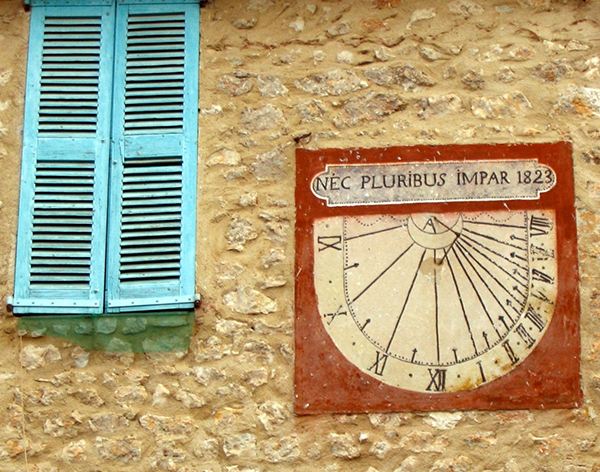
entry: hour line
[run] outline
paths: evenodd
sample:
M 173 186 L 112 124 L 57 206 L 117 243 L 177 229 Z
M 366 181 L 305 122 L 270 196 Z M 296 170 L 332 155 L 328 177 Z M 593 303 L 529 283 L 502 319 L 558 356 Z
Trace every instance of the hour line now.
M 480 273 L 476 270 L 469 258 L 474 258 L 475 262 L 480 262 L 466 250 L 462 246 L 460 243 L 456 245 L 465 256 L 467 261 L 473 268 L 475 272 L 488 290 L 489 292 L 512 322 L 514 321 L 502 303 L 497 297 L 494 292 L 489 286 Z M 520 303 L 503 285 L 484 267 L 480 263 L 481 268 L 501 287 L 514 298 L 517 303 Z
M 464 273 L 471 285 L 490 323 L 496 332 L 499 338 L 502 338 L 492 319 L 476 287 L 474 282 L 471 277 L 468 273 L 454 248 L 452 250 Z
M 482 263 L 465 248 L 459 242 L 456 246 L 463 250 L 465 254 L 477 263 L 500 287 L 520 305 L 524 306 L 524 302 L 520 302 L 505 286 L 505 285 L 498 280 Z M 495 295 L 491 288 L 490 291 L 498 303 L 503 309 L 508 317 L 512 319 L 502 304 Z
M 521 269 L 527 271 L 526 267 L 521 266 L 515 261 L 509 258 L 504 255 L 493 250 L 475 239 L 470 237 L 467 235 L 463 235 L 464 239 L 468 240 L 499 257 L 516 266 Z M 516 252 L 510 253 L 516 255 L 511 257 L 518 257 Z M 522 259 L 525 261 L 527 259 Z
M 471 328 L 466 312 L 463 301 L 463 298 L 459 288 L 453 268 L 449 256 L 447 259 L 448 263 L 448 267 L 449 267 L 456 290 L 461 307 L 463 314 L 470 336 L 474 349 L 475 355 L 478 355 L 478 352 Z
M 519 250 L 526 251 L 526 248 L 521 247 L 501 240 L 488 235 L 483 234 L 469 229 L 468 228 L 464 228 L 464 232 L 467 232 L 496 242 L 500 244 L 512 247 Z
M 406 223 L 404 223 L 404 224 L 392 227 L 379 230 L 362 234 L 350 237 L 345 238 L 345 241 L 349 241 L 355 239 L 380 233 L 389 231 L 404 227 L 406 227 Z
M 390 265 L 386 268 L 371 282 L 349 303 L 351 304 L 355 302 L 375 283 L 393 266 L 412 248 L 415 243 L 411 243 L 409 247 L 402 252 Z
M 514 275 L 509 272 L 503 267 L 493 260 L 488 256 L 475 247 L 466 240 L 463 242 L 482 256 L 484 257 L 495 266 L 501 270 L 510 277 L 518 283 L 525 288 L 528 286 L 523 282 L 516 278 Z M 463 239 L 462 237 L 460 242 L 459 240 L 459 244 Z
M 386 352 L 389 352 L 392 343 L 402 318 L 407 305 L 410 298 L 411 293 L 414 287 L 416 280 L 418 276 L 427 250 L 424 250 L 416 270 L 412 281 L 407 294 L 401 311 L 396 322 L 395 326 L 386 349 Z
M 439 321 L 438 298 L 437 275 L 437 267 L 434 266 L 434 286 L 435 308 L 435 321 L 436 337 L 437 359 L 438 365 L 440 362 L 440 348 L 439 325 Z M 447 255 L 447 250 L 444 257 L 444 259 Z M 434 252 L 434 260 L 435 258 L 435 250 Z
M 471 220 L 464 220 L 465 223 L 482 225 L 486 225 L 498 227 L 502 227 L 520 229 L 527 230 L 527 226 L 523 226 L 506 224 L 499 223 L 487 222 Z

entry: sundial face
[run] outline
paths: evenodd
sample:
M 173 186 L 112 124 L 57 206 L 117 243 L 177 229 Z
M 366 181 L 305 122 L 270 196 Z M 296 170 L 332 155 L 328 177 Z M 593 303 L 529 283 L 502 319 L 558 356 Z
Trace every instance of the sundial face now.
M 295 412 L 300 413 L 576 407 L 582 400 L 579 376 L 579 307 L 576 236 L 571 146 L 567 143 L 524 145 L 423 146 L 376 149 L 297 150 L 296 227 Z
M 364 373 L 386 384 L 419 392 L 452 392 L 470 389 L 509 373 L 525 359 L 543 336 L 552 318 L 556 296 L 556 241 L 554 211 L 518 211 L 393 215 L 342 216 L 319 219 L 314 224 L 314 283 L 323 326 L 341 353 Z

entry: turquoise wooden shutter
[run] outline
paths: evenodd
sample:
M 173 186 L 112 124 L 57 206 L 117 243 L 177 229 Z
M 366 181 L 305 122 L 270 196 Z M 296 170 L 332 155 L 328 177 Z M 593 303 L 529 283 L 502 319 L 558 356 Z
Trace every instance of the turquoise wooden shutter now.
M 143 4 L 134 0 L 127 4 L 122 0 L 117 9 L 113 131 L 113 149 L 111 168 L 106 309 L 111 312 L 192 307 L 194 302 L 195 236 L 198 85 L 199 23 L 199 4 Z
M 15 314 L 44 313 L 101 313 L 103 309 L 108 165 L 110 135 L 114 6 L 89 6 L 53 7 L 37 6 L 32 9 L 25 118 L 14 301 Z

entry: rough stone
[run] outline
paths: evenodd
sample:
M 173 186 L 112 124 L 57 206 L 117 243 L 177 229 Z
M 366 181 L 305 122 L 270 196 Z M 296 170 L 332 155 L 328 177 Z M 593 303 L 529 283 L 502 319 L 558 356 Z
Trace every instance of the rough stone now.
M 191 392 L 183 390 L 178 390 L 175 396 L 176 400 L 180 401 L 186 408 L 191 409 L 200 408 L 206 405 L 206 400 Z
M 292 22 L 288 26 L 297 32 L 301 32 L 304 31 L 305 26 L 305 22 L 303 18 L 301 17 L 296 17 L 296 19 Z
M 479 4 L 471 0 L 454 0 L 448 4 L 448 8 L 451 13 L 457 14 L 462 16 L 465 18 L 470 18 L 471 16 L 480 15 L 485 12 L 484 8 Z
M 99 432 L 104 433 L 108 432 L 112 433 L 119 428 L 127 426 L 128 422 L 124 417 L 117 415 L 113 413 L 109 413 L 105 414 L 100 413 L 98 414 L 92 415 L 88 421 L 88 425 L 93 432 Z
M 123 320 L 122 333 L 126 335 L 137 334 L 145 331 L 147 327 L 147 320 L 142 317 L 129 317 Z
M 296 108 L 300 114 L 302 123 L 324 122 L 322 121 L 327 111 L 325 107 L 324 102 L 315 99 L 308 102 L 302 103 L 296 106 Z
M 195 380 L 202 385 L 205 386 L 209 385 L 210 382 L 218 380 L 225 380 L 226 378 L 225 373 L 217 369 L 210 367 L 199 366 L 194 368 L 193 373 Z
M 360 448 L 349 433 L 338 434 L 334 433 L 330 433 L 328 438 L 331 443 L 331 450 L 334 457 L 346 459 L 355 459 L 361 456 L 361 452 Z
M 118 319 L 109 315 L 105 315 L 97 320 L 95 328 L 97 333 L 106 335 L 114 333 L 116 331 L 118 323 Z
M 426 46 L 422 46 L 424 47 L 421 47 L 419 52 L 421 57 L 431 62 L 432 62 L 445 58 L 444 54 L 437 50 L 431 47 Z
M 280 427 L 290 418 L 290 414 L 287 408 L 278 402 L 272 401 L 268 401 L 258 406 L 258 411 L 257 415 L 260 422 L 268 433 L 272 434 L 277 432 Z
M 90 353 L 82 348 L 78 346 L 76 346 L 71 353 L 71 357 L 73 361 L 75 367 L 80 369 L 84 368 L 88 365 Z
M 433 465 L 429 470 L 429 472 L 466 472 L 471 470 L 472 464 L 472 460 L 465 456 L 461 456 L 454 458 L 448 458 L 442 459 L 435 461 Z
M 104 405 L 105 403 L 104 399 L 100 396 L 95 388 L 89 388 L 87 389 L 81 389 L 73 391 L 70 391 L 73 397 L 74 397 L 82 403 L 86 405 L 92 406 L 98 408 Z
M 116 401 L 121 403 L 144 402 L 148 397 L 148 393 L 144 386 L 138 385 L 133 385 L 131 386 L 122 386 L 117 389 L 114 394 Z
M 42 367 L 49 363 L 53 363 L 58 362 L 62 358 L 59 350 L 52 344 L 38 347 L 33 345 L 26 345 L 21 351 L 19 355 L 19 360 L 23 368 L 28 371 Z
M 535 67 L 533 74 L 533 76 L 543 80 L 543 81 L 551 83 L 556 83 L 560 78 L 571 75 L 573 71 L 572 67 L 564 60 L 560 60 L 558 61 L 553 61 L 542 63 Z
M 508 83 L 512 82 L 515 78 L 515 74 L 514 70 L 507 66 L 502 66 L 495 74 L 496 79 L 504 83 Z
M 225 91 L 234 97 L 250 92 L 252 89 L 254 84 L 252 79 L 247 77 L 241 78 L 237 77 L 231 73 L 226 75 L 222 76 L 218 83 L 217 88 Z
M 284 120 L 283 112 L 277 107 L 271 104 L 268 104 L 259 108 L 245 108 L 242 113 L 240 122 L 241 126 L 250 131 L 259 131 L 272 129 L 282 124 Z
M 255 191 L 250 191 L 252 192 L 247 192 L 242 194 L 240 197 L 239 201 L 239 205 L 243 208 L 247 208 L 256 206 L 258 203 L 258 193 Z
M 62 461 L 70 463 L 71 462 L 82 462 L 87 460 L 87 443 L 83 438 L 82 440 L 71 442 L 66 446 L 62 449 L 61 456 Z
M 342 51 L 336 55 L 336 62 L 341 63 L 349 64 L 353 64 L 354 62 L 354 55 L 349 51 Z
M 440 430 L 449 430 L 454 429 L 459 421 L 463 418 L 463 414 L 459 412 L 454 413 L 452 412 L 439 412 L 435 413 L 430 413 L 423 421 L 428 424 L 434 428 Z
M 462 78 L 462 82 L 468 89 L 473 90 L 480 90 L 484 88 L 485 82 L 483 75 L 483 71 L 481 70 L 477 71 L 473 70 L 469 70 Z
M 241 164 L 241 156 L 236 150 L 228 148 L 223 148 L 216 151 L 209 156 L 206 161 L 206 166 L 211 167 L 216 165 L 231 166 L 237 166 Z
M 258 20 L 255 16 L 247 19 L 237 19 L 232 22 L 233 26 L 239 29 L 245 30 L 246 29 L 252 29 L 257 24 Z
M 403 448 L 407 449 L 415 453 L 422 453 L 426 452 L 441 453 L 445 451 L 449 443 L 448 438 L 444 436 L 436 437 L 431 432 L 421 431 L 415 431 L 406 435 L 399 441 L 399 445 Z
M 378 85 L 388 87 L 399 85 L 403 87 L 405 91 L 416 91 L 423 87 L 432 87 L 435 83 L 426 73 L 415 68 L 409 65 L 393 67 L 374 68 L 366 70 L 364 74 L 366 78 Z
M 297 461 L 301 455 L 300 443 L 299 438 L 295 435 L 293 435 L 274 440 L 266 441 L 263 450 L 266 460 L 271 463 L 292 462 Z
M 285 176 L 284 171 L 286 160 L 286 156 L 282 148 L 277 148 L 267 152 L 257 155 L 254 162 L 250 166 L 251 171 L 256 179 L 259 181 L 276 182 Z
M 455 94 L 449 94 L 440 96 L 423 98 L 424 99 L 419 100 L 415 106 L 418 110 L 418 116 L 423 119 L 427 119 L 432 116 L 445 116 L 463 111 L 463 103 L 459 96 Z
M 600 116 L 600 89 L 583 87 L 570 87 L 560 94 L 558 102 L 553 108 L 552 112 L 556 114 L 571 114 L 578 115 L 583 117 Z
M 381 441 L 374 442 L 370 449 L 369 448 L 369 453 L 373 455 L 379 459 L 383 460 L 393 447 L 387 441 L 383 440 Z
M 482 97 L 471 100 L 471 110 L 475 116 L 482 119 L 501 118 L 513 117 L 525 114 L 532 106 L 526 96 L 520 92 L 514 92 L 495 97 Z
M 402 110 L 406 109 L 407 103 L 398 96 L 394 94 L 387 94 L 371 92 L 363 96 L 347 100 L 342 107 L 343 112 L 337 115 L 334 119 L 334 123 L 336 127 L 341 128 L 350 127 L 368 123 L 379 122 L 385 117 Z
M 132 436 L 117 439 L 113 438 L 107 438 L 99 436 L 95 438 L 95 453 L 103 459 L 103 460 L 116 461 L 124 463 L 135 462 L 139 462 L 142 457 L 142 442 L 138 439 Z
M 339 36 L 344 35 L 350 32 L 351 28 L 351 24 L 345 21 L 342 21 L 338 23 L 333 25 L 329 28 L 327 30 L 327 34 L 331 37 L 335 37 Z
M 532 48 L 520 46 L 509 51 L 509 59 L 511 60 L 520 62 L 529 60 L 534 56 L 535 52 Z
M 277 310 L 277 302 L 258 291 L 246 286 L 247 287 L 239 287 L 234 291 L 228 293 L 223 296 L 223 303 L 234 311 L 238 313 L 250 315 L 263 314 L 268 314 Z
M 379 61 L 386 62 L 395 58 L 396 57 L 392 49 L 389 48 L 382 45 L 375 49 L 375 56 Z
M 249 433 L 243 433 L 241 434 L 225 436 L 223 442 L 223 451 L 227 457 L 234 457 L 238 458 L 251 459 L 257 457 L 257 444 L 256 435 Z
M 354 71 L 336 69 L 323 74 L 315 74 L 299 80 L 295 82 L 296 87 L 303 91 L 314 95 L 323 96 L 338 96 L 350 93 L 368 87 L 367 82 L 360 79 Z
M 265 368 L 258 369 L 247 371 L 243 374 L 243 378 L 247 383 L 253 387 L 258 387 L 264 385 L 268 382 L 269 378 L 269 371 Z
M 239 252 L 243 251 L 246 244 L 250 241 L 255 240 L 258 236 L 253 224 L 249 221 L 237 216 L 232 218 L 225 237 L 228 244 L 227 250 L 234 250 Z
M 413 24 L 417 22 L 434 18 L 437 14 L 435 8 L 430 8 L 426 9 L 420 9 L 413 11 L 409 22 L 406 27 L 407 30 L 411 30 Z
M 280 78 L 270 75 L 259 75 L 257 78 L 257 87 L 262 96 L 266 98 L 273 98 L 287 95 L 289 91 L 282 83 Z
M 140 417 L 139 420 L 140 425 L 145 429 L 155 434 L 180 435 L 191 435 L 198 427 L 198 426 L 195 420 L 186 416 L 159 416 L 151 414 L 147 414 Z
M 74 420 L 70 419 L 55 418 L 53 419 L 47 419 L 44 424 L 44 433 L 51 436 L 55 437 L 59 437 L 72 438 L 78 435 L 78 430 L 74 427 L 76 423 Z

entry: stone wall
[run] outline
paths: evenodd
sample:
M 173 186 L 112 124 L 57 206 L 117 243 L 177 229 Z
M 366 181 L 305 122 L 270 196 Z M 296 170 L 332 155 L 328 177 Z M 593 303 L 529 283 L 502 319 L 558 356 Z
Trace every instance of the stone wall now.
M 600 165 L 600 2 L 589 0 L 451 0 L 307 0 L 287 3 L 281 0 L 213 0 L 202 7 L 197 283 L 202 298 L 190 349 L 183 353 L 147 354 L 90 352 L 60 339 L 19 332 L 16 319 L 6 311 L 6 297 L 12 295 L 26 55 L 29 17 L 20 0 L 1 0 L 0 5 L 0 273 L 0 471 L 22 472 L 158 470 L 182 472 L 325 471 L 399 472 L 403 471 L 584 472 L 600 471 L 597 412 L 600 402 L 600 292 L 599 288 Z M 370 147 L 419 144 L 544 142 L 573 141 L 577 200 L 582 304 L 582 381 L 586 402 L 577 410 L 377 414 L 298 417 L 293 415 L 294 157 L 295 148 Z

